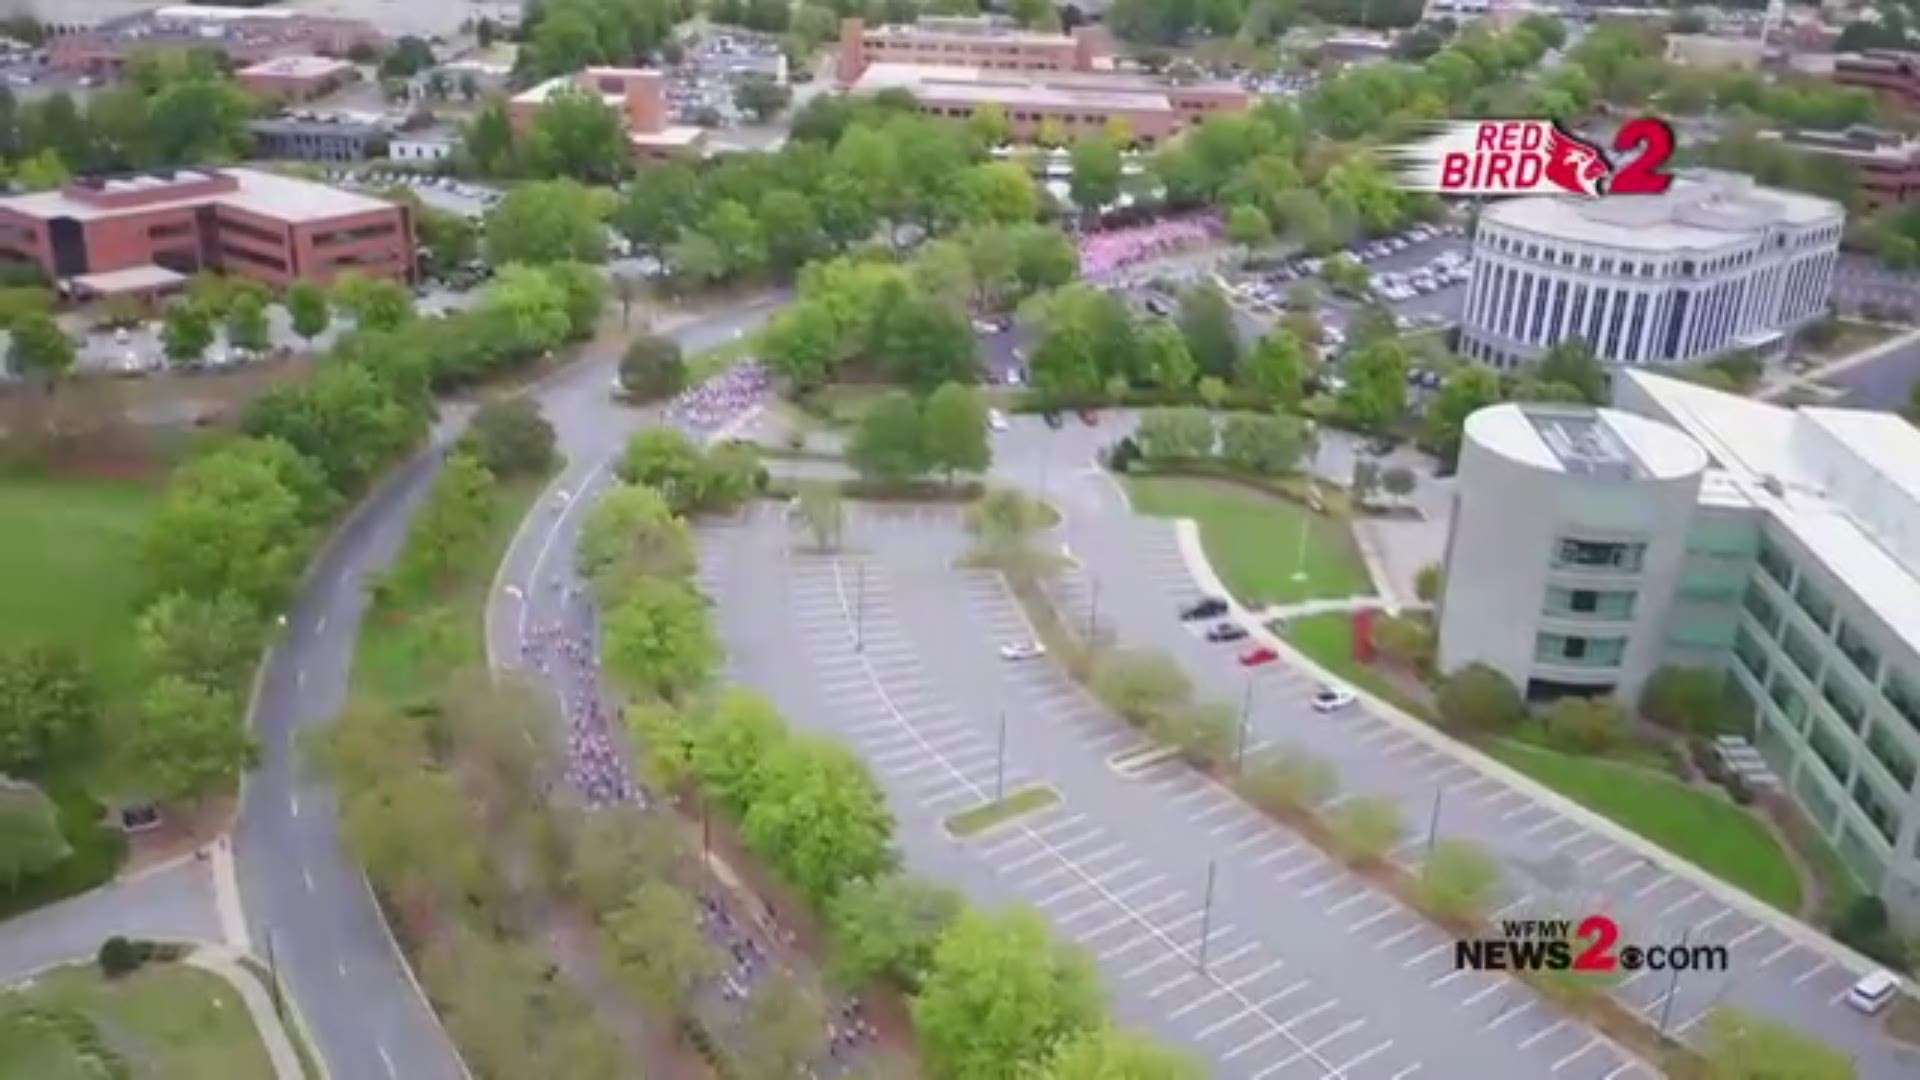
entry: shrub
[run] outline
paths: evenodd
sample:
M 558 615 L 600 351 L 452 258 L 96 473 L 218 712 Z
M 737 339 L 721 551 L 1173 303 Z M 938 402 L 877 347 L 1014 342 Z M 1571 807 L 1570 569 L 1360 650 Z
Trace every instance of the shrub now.
M 1420 889 L 1426 904 L 1441 916 L 1464 919 L 1485 915 L 1489 901 L 1498 893 L 1501 880 L 1499 863 L 1476 844 L 1460 840 L 1445 840 L 1437 843 L 1421 870 Z
M 1444 571 L 1438 563 L 1428 563 L 1420 568 L 1416 575 L 1415 586 L 1416 595 L 1421 602 L 1431 603 L 1436 602 L 1444 588 Z
M 1169 654 L 1155 650 L 1128 649 L 1115 652 L 1098 665 L 1092 681 L 1092 689 L 1101 700 L 1130 723 L 1154 729 L 1167 721 L 1192 698 L 1193 688 L 1183 669 Z
M 1432 625 L 1424 618 L 1409 615 L 1381 617 L 1374 625 L 1374 641 L 1381 655 L 1393 662 L 1410 668 L 1421 669 L 1430 664 L 1434 655 L 1435 643 Z
M 496 476 L 537 473 L 547 469 L 555 459 L 556 432 L 543 415 L 537 402 L 527 396 L 488 401 L 476 411 L 461 442 L 463 449 L 472 454 Z
M 1512 681 L 1496 669 L 1483 664 L 1471 664 L 1448 675 L 1442 680 L 1436 696 L 1437 709 L 1444 724 L 1457 731 L 1507 731 L 1516 727 L 1527 716 L 1525 703 Z
M 1248 798 L 1263 809 L 1273 813 L 1310 812 L 1322 806 L 1337 793 L 1339 785 L 1337 769 L 1332 763 L 1298 747 L 1290 747 L 1269 755 L 1247 771 L 1240 781 L 1240 787 Z
M 1398 804 L 1387 798 L 1367 796 L 1350 799 L 1334 809 L 1331 823 L 1337 847 L 1346 858 L 1355 863 L 1379 862 L 1392 850 L 1404 831 L 1402 815 Z
M 641 335 L 633 340 L 623 355 L 619 367 L 620 390 L 630 398 L 639 401 L 650 401 L 672 396 L 686 387 L 687 371 L 681 349 L 673 340 L 652 335 Z
M 1726 729 L 1729 719 L 1725 693 L 1726 673 L 1714 668 L 1666 665 L 1653 672 L 1644 686 L 1639 703 L 1640 712 L 1652 722 L 1673 731 L 1707 734 Z
M 136 944 L 123 936 L 115 935 L 105 940 L 98 950 L 97 963 L 104 976 L 110 979 L 118 978 L 138 970 L 144 962 L 144 956 Z
M 1550 743 L 1559 749 L 1575 753 L 1603 754 L 1615 749 L 1628 740 L 1629 732 L 1626 717 L 1616 702 L 1609 698 L 1565 697 L 1554 702 L 1541 714 Z

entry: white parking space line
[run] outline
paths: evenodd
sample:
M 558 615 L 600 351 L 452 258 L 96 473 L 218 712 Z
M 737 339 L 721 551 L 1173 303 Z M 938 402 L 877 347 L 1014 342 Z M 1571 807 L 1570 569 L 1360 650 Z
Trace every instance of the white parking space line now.
M 1803 972 L 1793 980 L 1793 985 L 1799 985 L 1804 983 L 1825 971 L 1832 966 L 1831 962 L 1823 960 L 1821 962 Z
M 1452 942 L 1443 942 L 1417 955 L 1410 960 L 1403 964 L 1403 969 L 1409 969 L 1451 948 Z
M 1550 814 L 1547 818 L 1529 828 L 1521 834 L 1521 839 L 1529 839 L 1540 833 L 1566 823 L 1556 816 Z
M 1556 1073 L 1600 1044 L 1600 1039 L 1596 1037 L 1591 1039 L 1579 1049 L 1563 1057 L 1551 1067 L 1551 1071 Z
M 1282 966 L 1283 961 L 1276 960 L 1243 978 L 1223 983 L 1208 993 L 1191 1001 L 1169 1014 L 1168 1018 L 1175 1020 L 1218 999 Z M 1208 1032 L 1200 1032 L 1195 1037 L 1204 1038 Z
M 1644 860 L 1634 859 L 1624 863 L 1603 879 L 1603 883 L 1610 883 L 1631 873 L 1644 864 Z
M 1303 845 L 1296 841 L 1284 847 L 1266 853 L 1254 861 L 1253 866 L 1262 867 L 1287 856 L 1301 849 Z
M 1230 797 L 1223 797 L 1221 802 L 1189 817 L 1189 824 L 1200 824 L 1217 817 L 1222 813 L 1234 811 L 1242 809 L 1242 805 Z
M 1767 967 L 1796 948 L 1796 944 L 1789 940 L 1760 961 L 1760 967 Z
M 1346 932 L 1352 933 L 1362 930 L 1395 914 L 1397 910 L 1393 905 L 1389 904 L 1378 912 L 1366 917 L 1361 920 L 1346 927 Z
M 1534 1005 L 1533 1000 L 1522 1000 L 1518 1005 L 1502 1012 L 1486 1025 L 1482 1030 L 1490 1031 L 1495 1029 L 1512 1019 L 1532 1009 Z
M 1392 1039 L 1387 1039 L 1356 1056 L 1336 1066 L 1333 1073 L 1337 1076 L 1346 1076 L 1354 1068 L 1360 1064 L 1384 1052 L 1394 1044 Z
M 1312 857 L 1273 879 L 1276 884 L 1285 884 L 1314 870 L 1327 865 L 1316 858 Z
M 1464 1000 L 1462 1006 L 1471 1006 L 1488 996 L 1506 988 L 1507 984 L 1504 980 L 1496 980 L 1485 988 Z
M 1227 822 L 1209 830 L 1208 835 L 1214 838 L 1218 838 L 1247 827 L 1250 824 L 1256 826 L 1255 839 L 1264 838 L 1270 835 L 1269 824 L 1265 819 L 1249 817 L 1245 819 Z
M 1115 957 L 1144 942 L 1162 940 L 1162 936 L 1171 936 L 1173 932 L 1201 920 L 1204 911 L 1194 910 L 1167 924 L 1159 926 L 1159 935 L 1149 933 L 1124 945 L 1101 955 L 1100 959 L 1105 960 Z M 1172 960 L 1186 959 L 1182 953 L 1169 948 L 1158 957 L 1142 963 L 1122 974 L 1122 980 L 1130 980 Z M 1231 926 L 1212 930 L 1209 935 L 1209 942 L 1222 936 Z
M 1271 839 L 1271 834 L 1265 822 L 1261 822 L 1261 828 L 1244 838 L 1236 842 L 1227 849 L 1227 854 L 1231 855 L 1238 854 L 1261 843 Z
M 1346 909 L 1354 904 L 1372 897 L 1373 893 L 1363 887 L 1363 888 L 1354 894 L 1325 909 L 1325 914 L 1331 915 Z
M 1151 913 L 1179 901 L 1187 895 L 1184 891 L 1176 891 L 1160 898 L 1152 903 L 1125 913 L 1111 921 L 1095 929 L 1074 935 L 1076 941 L 1084 943 L 1130 923 Z
M 1682 909 L 1699 900 L 1703 899 L 1705 894 L 1700 892 L 1696 892 L 1676 902 L 1660 913 L 1657 917 L 1662 920 L 1670 917 Z
M 1730 952 L 1762 932 L 1764 928 L 1761 924 L 1757 923 L 1728 942 L 1726 946 Z
M 1378 943 L 1377 948 L 1384 950 L 1417 933 L 1423 928 L 1423 923 L 1416 922 L 1398 933 Z M 1393 910 L 1390 906 L 1389 911 Z
M 1641 899 L 1650 894 L 1669 884 L 1675 883 L 1676 879 L 1668 875 L 1661 874 L 1632 894 L 1631 899 Z
M 1313 898 L 1345 882 L 1348 878 L 1343 869 L 1324 881 L 1300 893 L 1301 898 Z
M 1553 1035 L 1566 1027 L 1566 1021 L 1557 1020 L 1548 1026 L 1541 1029 L 1517 1044 L 1519 1048 L 1525 1049 Z
M 1732 909 L 1724 908 L 1715 914 L 1694 926 L 1694 931 L 1702 934 L 1712 926 L 1733 914 Z

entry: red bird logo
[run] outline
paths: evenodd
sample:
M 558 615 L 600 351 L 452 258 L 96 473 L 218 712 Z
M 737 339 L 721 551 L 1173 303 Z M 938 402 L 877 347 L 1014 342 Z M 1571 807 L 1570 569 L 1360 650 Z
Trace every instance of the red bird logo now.
M 1543 170 L 1544 179 L 1568 193 L 1588 198 L 1598 198 L 1603 192 L 1604 183 L 1614 171 L 1599 146 L 1571 133 L 1555 122 L 1552 128 L 1547 150 L 1547 161 Z

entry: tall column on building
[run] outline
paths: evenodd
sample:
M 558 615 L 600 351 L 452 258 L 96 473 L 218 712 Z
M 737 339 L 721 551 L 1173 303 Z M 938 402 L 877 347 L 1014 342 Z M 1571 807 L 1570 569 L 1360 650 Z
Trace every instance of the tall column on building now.
M 858 80 L 867 67 L 867 61 L 864 37 L 864 20 L 857 18 L 841 19 L 839 38 L 839 53 L 836 65 L 836 78 L 843 86 L 852 84 Z

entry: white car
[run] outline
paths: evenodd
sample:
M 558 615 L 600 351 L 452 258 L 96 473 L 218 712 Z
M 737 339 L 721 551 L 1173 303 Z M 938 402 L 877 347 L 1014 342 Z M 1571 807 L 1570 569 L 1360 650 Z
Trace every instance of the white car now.
M 1007 417 L 999 409 L 990 409 L 988 415 L 988 426 L 995 431 L 1006 431 L 1010 427 Z
M 1355 695 L 1349 690 L 1333 687 L 1322 687 L 1313 697 L 1311 703 L 1314 710 L 1321 713 L 1331 713 L 1350 707 L 1356 700 Z
M 1044 657 L 1046 650 L 1040 643 L 1030 641 L 1011 643 L 1001 646 L 999 653 L 1002 659 L 1008 661 L 1024 661 Z
M 1897 993 L 1900 985 L 1897 977 L 1885 970 L 1876 970 L 1858 980 L 1846 993 L 1846 1000 L 1849 1006 L 1867 1015 L 1875 1015 L 1885 1008 Z

